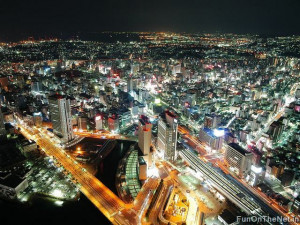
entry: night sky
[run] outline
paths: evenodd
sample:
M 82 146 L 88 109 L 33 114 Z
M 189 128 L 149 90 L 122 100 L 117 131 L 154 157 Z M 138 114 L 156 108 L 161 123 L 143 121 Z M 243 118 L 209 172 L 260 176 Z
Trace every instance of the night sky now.
M 16 37 L 21 35 L 34 33 L 37 34 L 48 34 L 60 32 L 90 32 L 113 31 L 164 31 L 187 32 L 219 32 L 271 34 L 273 35 L 300 34 L 300 20 L 299 16 L 300 10 L 300 0 L 201 0 L 151 0 L 147 1 L 141 0 L 94 0 L 72 1 L 42 0 L 30 1 L 0 0 L 0 37 Z

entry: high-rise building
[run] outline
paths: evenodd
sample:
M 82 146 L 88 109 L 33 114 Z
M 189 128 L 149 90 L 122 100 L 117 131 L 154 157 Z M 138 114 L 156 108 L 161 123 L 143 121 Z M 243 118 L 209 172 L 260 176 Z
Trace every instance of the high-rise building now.
M 135 88 L 136 90 L 137 84 L 137 80 L 131 77 L 129 77 L 127 81 L 127 92 L 129 93 L 133 91 Z
M 97 115 L 95 118 L 95 128 L 96 130 L 100 130 L 103 129 L 103 116 L 101 115 Z
M 149 155 L 151 142 L 151 133 L 152 125 L 149 121 L 148 117 L 142 115 L 139 120 L 138 140 L 138 145 L 144 155 Z
M 256 186 L 261 183 L 263 182 L 265 175 L 265 171 L 261 168 L 263 167 L 258 167 L 254 165 L 252 165 L 251 168 L 250 174 L 248 182 L 251 186 Z
M 209 115 L 207 115 L 205 116 L 204 123 L 204 127 L 212 129 L 217 128 L 218 128 L 218 127 L 220 124 L 221 120 L 220 116 L 219 116 L 214 113 L 213 113 Z
M 163 152 L 164 154 L 164 158 L 168 160 L 176 160 L 177 156 L 177 152 L 176 150 L 177 144 L 177 140 L 178 122 L 175 115 L 168 111 L 164 111 L 160 116 L 158 123 L 158 133 L 157 146 L 158 150 Z
M 78 120 L 78 128 L 81 130 L 87 130 L 87 128 L 88 118 L 86 117 L 79 117 Z
M 119 119 L 117 115 L 115 114 L 112 115 L 112 116 L 108 118 L 108 125 L 109 131 L 111 131 L 113 133 L 118 133 L 119 131 Z
M 270 125 L 269 130 L 268 132 L 270 136 L 273 139 L 271 140 L 277 141 L 282 133 L 283 131 L 284 126 L 281 120 L 277 120 L 279 121 L 275 121 Z
M 278 178 L 283 174 L 284 170 L 284 168 L 285 166 L 281 163 L 276 162 L 276 161 L 269 158 L 267 159 L 266 168 L 266 173 L 275 177 Z
M 0 136 L 3 135 L 7 134 L 6 133 L 4 122 L 4 120 L 1 108 L 0 106 Z
M 250 173 L 252 162 L 253 153 L 247 151 L 237 144 L 235 143 L 231 143 L 227 145 L 226 144 L 225 158 L 224 156 L 225 162 L 238 176 L 242 178 L 246 176 Z
M 72 124 L 71 117 L 71 113 L 70 100 L 68 99 L 64 96 L 58 94 L 54 94 L 56 95 L 49 96 L 48 101 L 49 99 L 49 107 L 50 115 L 53 127 L 53 132 L 65 142 L 71 141 L 74 137 L 73 129 Z
M 119 124 L 120 128 L 123 128 L 129 126 L 131 123 L 131 118 L 132 120 L 131 113 L 129 110 L 125 110 L 123 109 L 118 111 Z
M 205 143 L 213 150 L 219 150 L 222 148 L 224 140 L 224 130 L 220 130 L 216 129 L 212 130 L 207 128 L 202 128 L 204 129 L 200 129 L 199 136 L 199 140 Z
M 42 117 L 42 113 L 40 112 L 36 112 L 34 113 L 33 114 L 33 121 L 35 126 L 39 128 L 40 127 L 42 127 L 43 118 Z
M 138 156 L 138 160 L 139 174 L 139 179 L 142 180 L 146 180 L 147 178 L 147 164 L 143 157 L 141 155 L 139 158 Z

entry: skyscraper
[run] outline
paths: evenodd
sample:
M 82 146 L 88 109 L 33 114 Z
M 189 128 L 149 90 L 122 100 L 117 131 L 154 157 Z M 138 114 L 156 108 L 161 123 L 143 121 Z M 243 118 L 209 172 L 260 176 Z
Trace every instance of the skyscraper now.
M 168 111 L 164 111 L 160 116 L 158 123 L 158 135 L 157 146 L 158 150 L 163 152 L 164 154 L 164 158 L 168 160 L 176 160 L 177 156 L 176 148 L 177 146 L 177 137 L 178 123 L 175 115 Z
M 129 77 L 127 81 L 127 91 L 129 94 L 132 90 L 133 92 L 133 78 L 131 77 Z
M 108 127 L 110 132 L 114 133 L 118 133 L 119 131 L 119 120 L 118 115 L 114 114 L 108 118 Z
M 279 121 L 274 121 L 270 126 L 268 132 L 268 133 L 272 139 L 272 140 L 277 141 L 280 137 L 284 129 L 284 124 L 283 126 L 282 120 L 277 120 Z
M 132 77 L 133 76 L 130 76 L 127 81 L 127 92 L 129 93 L 133 91 L 133 90 L 137 88 L 138 84 L 138 80 L 137 79 Z
M 151 133 L 152 125 L 149 121 L 148 117 L 142 115 L 139 120 L 138 140 L 138 145 L 144 155 L 149 155 L 151 142 Z
M 54 94 L 56 95 L 49 96 L 49 106 L 50 116 L 52 121 L 54 134 L 61 138 L 63 142 L 67 142 L 73 140 L 74 136 L 71 118 L 71 113 L 70 100 L 68 99 L 64 96 L 58 94 Z

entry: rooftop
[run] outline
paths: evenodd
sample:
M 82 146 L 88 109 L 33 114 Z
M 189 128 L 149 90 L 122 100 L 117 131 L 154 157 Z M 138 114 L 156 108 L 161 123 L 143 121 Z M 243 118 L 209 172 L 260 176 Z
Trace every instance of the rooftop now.
M 8 176 L 8 177 L 4 179 L 0 179 L 0 184 L 11 188 L 16 188 L 20 183 L 24 181 L 24 179 L 22 179 L 19 177 L 15 175 L 12 175 Z
M 239 145 L 235 143 L 229 143 L 228 145 L 239 152 L 244 155 L 249 154 L 252 152 L 249 152 L 243 148 Z
M 224 209 L 222 213 L 219 215 L 227 224 L 231 224 L 235 222 L 236 222 L 236 216 L 233 215 L 228 209 Z

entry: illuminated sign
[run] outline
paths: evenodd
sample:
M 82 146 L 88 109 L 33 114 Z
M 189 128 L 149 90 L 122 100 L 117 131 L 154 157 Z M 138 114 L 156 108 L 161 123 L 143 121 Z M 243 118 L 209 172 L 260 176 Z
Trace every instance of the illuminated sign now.
M 224 130 L 214 129 L 213 132 L 214 136 L 219 137 L 221 137 L 225 135 L 225 134 Z
M 160 102 L 160 99 L 156 98 L 155 100 L 155 104 L 160 104 L 161 100 Z

